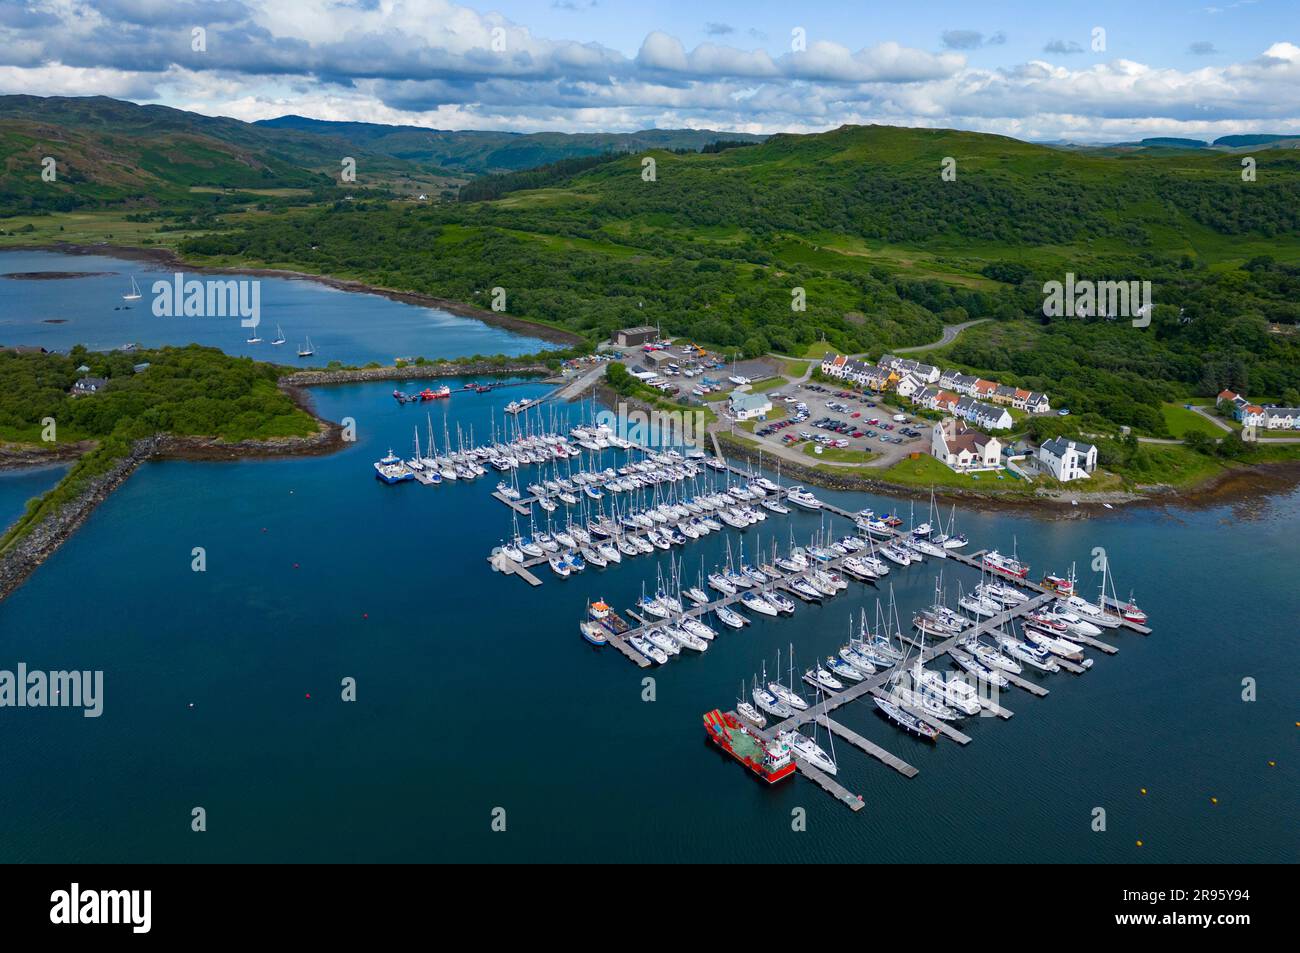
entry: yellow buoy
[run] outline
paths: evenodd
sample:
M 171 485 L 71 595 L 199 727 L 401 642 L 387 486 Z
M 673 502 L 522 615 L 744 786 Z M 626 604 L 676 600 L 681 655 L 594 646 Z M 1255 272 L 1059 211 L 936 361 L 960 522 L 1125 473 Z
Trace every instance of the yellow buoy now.
M 1142 788 L 1141 787 L 1140 792 L 1143 796 L 1147 794 L 1147 790 L 1146 788 Z
M 1137 840 L 1136 842 L 1136 846 L 1140 847 L 1144 845 L 1142 840 Z
M 1267 764 L 1271 767 L 1275 767 L 1276 763 L 1275 761 L 1271 760 Z
M 1217 798 L 1212 796 L 1210 799 L 1211 803 L 1217 805 Z

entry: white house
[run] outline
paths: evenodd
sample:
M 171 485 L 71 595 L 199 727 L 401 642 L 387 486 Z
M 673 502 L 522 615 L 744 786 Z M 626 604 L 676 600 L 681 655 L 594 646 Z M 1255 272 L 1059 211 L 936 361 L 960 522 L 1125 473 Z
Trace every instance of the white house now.
M 899 381 L 896 387 L 896 392 L 902 397 L 910 397 L 924 390 L 926 386 L 924 381 L 919 378 L 912 372 L 907 372 L 903 378 Z
M 995 469 L 1001 466 L 1001 456 L 1002 444 L 997 438 L 969 428 L 962 422 L 950 417 L 945 419 L 932 429 L 931 454 L 954 470 Z
M 1251 404 L 1246 404 L 1237 410 L 1237 415 L 1244 427 L 1253 427 L 1257 428 L 1265 426 L 1265 409 L 1259 406 Z
M 837 355 L 829 352 L 824 355 L 821 366 L 821 370 L 825 375 L 839 379 L 843 378 L 848 359 L 842 355 Z
M 1077 479 L 1088 478 L 1095 469 L 1097 461 L 1097 448 L 1093 445 L 1060 437 L 1056 437 L 1044 442 L 1039 448 L 1038 456 L 1039 464 L 1061 482 L 1067 482 Z
M 1300 408 L 1265 407 L 1262 412 L 1264 427 L 1269 430 L 1281 430 L 1300 429 Z
M 931 384 L 936 383 L 940 380 L 941 372 L 939 368 L 910 359 L 902 359 L 892 355 L 885 355 L 881 357 L 880 365 L 895 372 L 905 379 L 908 374 L 915 376 L 924 384 Z
M 938 388 L 929 387 L 912 394 L 910 398 L 912 404 L 921 406 L 930 409 L 934 409 L 938 396 L 940 392 Z
M 85 377 L 76 381 L 71 392 L 71 396 L 75 397 L 95 394 L 100 392 L 106 387 L 108 382 L 106 379 L 95 377 Z
M 965 397 L 958 401 L 952 412 L 970 423 L 990 430 L 1010 429 L 1013 424 L 1013 419 L 1006 408 L 980 402 L 970 397 Z
M 1051 412 L 1050 402 L 1046 394 L 1038 392 L 1029 392 L 1021 402 L 1020 397 L 1021 392 L 1017 391 L 1017 403 L 1012 405 L 1035 414 L 1045 414 Z
M 729 411 L 735 419 L 743 421 L 765 416 L 772 411 L 772 402 L 766 394 L 758 394 L 746 392 L 733 393 L 729 398 Z

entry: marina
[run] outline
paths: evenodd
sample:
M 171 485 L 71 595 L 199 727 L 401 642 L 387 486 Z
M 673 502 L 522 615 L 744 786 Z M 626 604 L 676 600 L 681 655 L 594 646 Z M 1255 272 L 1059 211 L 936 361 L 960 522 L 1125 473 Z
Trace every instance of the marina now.
M 936 604 L 915 617 L 912 631 L 896 624 L 893 636 L 904 656 L 891 664 L 854 668 L 853 637 L 842 653 L 810 668 L 801 681 L 818 695 L 812 704 L 798 698 L 791 661 L 790 686 L 762 704 L 785 716 L 768 725 L 749 703 L 714 717 L 714 733 L 738 718 L 775 759 L 787 750 L 799 773 L 856 812 L 866 803 L 835 779 L 835 758 L 798 731 L 812 724 L 910 780 L 919 769 L 830 715 L 861 700 L 908 734 L 967 746 L 973 738 L 953 722 L 958 715 L 1011 719 L 1014 713 L 999 698 L 998 686 L 1043 698 L 1050 690 L 1022 674 L 1025 667 L 1081 675 L 1092 667 L 1081 646 L 1114 656 L 1119 648 L 1088 633 L 1121 627 L 1146 635 L 1145 612 L 1106 593 L 1107 574 L 1095 604 L 1076 594 L 1074 573 L 1034 581 L 1020 558 L 985 548 L 966 553 L 967 537 L 954 532 L 955 510 L 946 530 L 931 501 L 930 520 L 850 510 L 797 486 L 784 486 L 720 458 L 644 446 L 591 423 L 565 431 L 552 407 L 549 426 L 539 416 L 553 392 L 509 402 L 503 440 L 477 446 L 457 429 L 458 451 L 448 433 L 442 435 L 446 456 L 421 459 L 417 426 L 414 457 L 404 465 L 418 481 L 421 467 L 453 466 L 466 481 L 493 469 L 510 475 L 488 495 L 509 510 L 514 536 L 492 550 L 487 560 L 498 573 L 517 576 L 535 589 L 544 582 L 533 570 L 549 567 L 561 580 L 638 555 L 669 552 L 670 569 L 636 605 L 619 613 L 601 602 L 580 625 L 584 638 L 597 647 L 610 646 L 641 669 L 667 664 L 676 656 L 705 654 L 715 640 L 762 617 L 785 618 L 799 605 L 820 605 L 851 584 L 880 585 L 890 571 L 926 561 L 978 571 L 981 583 L 958 600 L 963 614 L 947 609 L 941 574 L 936 580 Z M 787 556 L 778 556 L 775 526 L 770 526 L 771 556 L 763 547 L 751 567 L 740 538 L 737 562 L 728 539 L 725 562 L 706 577 L 702 563 L 697 586 L 684 589 L 676 550 L 697 538 L 801 512 L 816 514 L 823 524 L 806 548 L 795 546 L 792 527 Z M 951 660 L 961 671 L 944 675 L 923 666 L 941 659 Z M 826 520 L 846 521 L 854 532 L 835 541 Z M 519 473 L 532 466 L 538 474 L 521 492 Z M 625 454 L 614 466 L 603 466 L 606 452 Z M 950 693 L 962 710 L 951 709 L 937 692 Z M 400 463 L 391 451 L 376 469 Z M 912 689 L 898 685 L 907 664 Z M 1025 642 L 1015 638 L 1015 625 L 1022 625 Z M 529 533 L 520 533 L 519 520 L 528 519 Z M 437 445 L 429 422 L 426 442 Z M 898 615 L 890 587 L 890 612 Z M 546 529 L 536 527 L 539 509 Z M 538 409 L 535 425 L 527 413 Z
M 753 579 L 742 589 L 659 612 L 656 619 L 632 609 L 626 614 L 635 622 L 605 633 L 606 640 L 640 668 L 650 667 L 654 662 L 634 646 L 671 639 L 676 628 L 738 608 L 751 608 L 773 594 L 786 593 L 808 603 L 833 598 L 836 590 L 816 591 L 803 585 L 817 574 L 842 570 L 864 549 L 875 559 L 877 540 L 883 547 L 907 541 L 908 530 L 885 525 L 865 513 L 855 513 L 824 503 L 801 489 L 809 506 L 850 521 L 859 530 L 858 545 L 838 555 L 814 545 L 810 550 L 820 555 L 805 568 L 787 572 L 769 562 L 762 563 L 762 580 Z M 1013 672 L 982 668 L 986 653 L 977 658 L 963 651 L 963 647 L 980 645 L 983 636 L 1005 641 L 1017 622 L 1046 626 L 1056 617 L 1044 612 L 1064 598 L 1057 588 L 1030 580 L 1018 561 L 1001 563 L 1014 569 L 997 572 L 1000 583 L 981 582 L 982 589 L 1003 599 L 1000 608 L 977 614 L 961 628 L 926 645 L 926 631 L 919 626 L 916 634 L 897 630 L 899 644 L 916 650 L 916 671 L 936 659 L 951 657 L 983 691 L 972 693 L 971 712 L 1008 721 L 1015 713 L 1001 703 L 994 682 L 1026 691 L 1031 697 L 1045 697 L 1048 689 Z M 817 689 L 817 701 L 789 711 L 786 718 L 766 727 L 750 722 L 751 729 L 770 741 L 810 724 L 818 726 L 909 779 L 920 773 L 912 765 L 829 716 L 854 701 L 867 701 L 931 733 L 965 747 L 973 738 L 905 693 L 902 698 L 889 690 L 910 658 L 906 655 L 895 664 L 864 675 L 841 663 L 837 666 L 858 680 L 847 687 L 831 678 L 805 676 L 803 680 Z M 792 752 L 801 774 L 856 812 L 865 802 L 796 750 Z M 991 578 L 988 549 L 967 554 L 953 550 L 943 553 L 945 558 L 980 572 L 982 580 Z M 1043 650 L 1043 666 L 1081 676 L 1092 667 L 1090 658 L 1074 661 Z M 1119 651 L 1114 645 L 1072 632 L 1074 640 L 1112 656 Z M 1130 619 L 1120 618 L 1116 625 L 1145 635 L 1151 629 Z M 1013 651 L 1029 653 L 1034 645 L 1011 640 Z M 728 467 L 732 475 L 752 480 L 752 474 Z M 943 608 L 942 588 L 938 587 L 936 611 Z M 880 581 L 846 573 L 864 584 Z M 1077 650 L 1053 644 L 1059 653 Z M 823 693 L 821 681 L 829 681 L 833 686 Z M 1026 625 L 1026 635 L 1039 631 Z M 786 489 L 777 499 L 790 497 Z
M 439 486 L 380 486 L 370 463 L 392 449 L 408 458 L 414 420 L 424 448 L 427 426 L 420 405 L 400 407 L 391 398 L 392 384 L 343 385 L 313 392 L 322 414 L 334 420 L 372 406 L 376 414 L 355 446 L 327 459 L 237 462 L 222 467 L 215 487 L 211 465 L 179 461 L 147 465 L 108 502 L 79 536 L 4 605 L 6 630 L 17 652 L 36 653 L 36 640 L 23 633 L 57 634 L 56 649 L 114 673 L 118 702 L 95 745 L 73 743 L 87 763 L 105 771 L 140 739 L 181 751 L 194 729 L 229 707 L 214 681 L 204 674 L 215 664 L 215 645 L 268 661 L 249 677 L 255 693 L 248 715 L 262 727 L 259 747 L 274 757 L 237 787 L 220 787 L 212 797 L 252 796 L 273 803 L 276 791 L 307 782 L 307 798 L 331 789 L 391 857 L 423 849 L 473 857 L 482 839 L 459 826 L 388 841 L 387 825 L 366 820 L 379 804 L 345 779 L 409 760 L 430 721 L 476 710 L 500 744 L 485 751 L 483 730 L 448 737 L 448 755 L 474 767 L 443 797 L 447 809 L 472 820 L 506 780 L 523 786 L 520 797 L 554 799 L 557 830 L 619 845 L 626 820 L 596 815 L 570 800 L 558 777 L 589 775 L 592 757 L 607 764 L 601 795 L 636 803 L 647 823 L 682 826 L 701 857 L 760 862 L 797 857 L 785 846 L 793 806 L 807 807 L 810 825 L 806 840 L 820 856 L 852 863 L 869 857 L 976 859 L 1002 842 L 981 832 L 1027 824 L 1035 835 L 1023 857 L 1049 859 L 1038 839 L 1060 845 L 1078 824 L 1057 806 L 1084 791 L 1089 804 L 1120 796 L 1138 784 L 1193 797 L 1179 771 L 1184 748 L 1216 745 L 1207 725 L 1176 723 L 1129 701 L 1149 693 L 1153 671 L 1204 660 L 1209 645 L 1179 592 L 1214 585 L 1218 574 L 1190 565 L 1175 587 L 1148 560 L 1180 559 L 1180 552 L 1218 552 L 1248 560 L 1250 545 L 1268 545 L 1260 532 L 1274 525 L 1237 518 L 1229 533 L 1222 520 L 1234 518 L 1232 508 L 1192 514 L 1177 529 L 1140 511 L 1109 519 L 1054 524 L 1019 515 L 973 511 L 959 514 L 970 560 L 930 558 L 862 586 L 839 569 L 850 588 L 818 603 L 787 592 L 795 615 L 757 616 L 732 602 L 731 610 L 753 619 L 740 631 L 713 624 L 719 634 L 703 655 L 687 652 L 660 666 L 578 639 L 577 620 L 587 599 L 602 597 L 631 623 L 643 579 L 648 589 L 674 554 L 684 566 L 682 586 L 693 586 L 702 556 L 706 569 L 724 561 L 727 538 L 778 542 L 783 553 L 791 532 L 806 547 L 823 525 L 836 525 L 832 538 L 855 531 L 849 516 L 872 507 L 878 513 L 898 507 L 896 500 L 815 490 L 822 512 L 794 509 L 744 533 L 732 530 L 558 581 L 547 566 L 526 570 L 541 584 L 509 579 L 479 560 L 509 530 L 512 509 L 490 495 L 504 472 Z M 742 768 L 710 750 L 699 726 L 700 711 L 735 710 L 736 684 L 791 640 L 805 669 L 844 641 L 846 617 L 893 585 L 906 624 L 916 608 L 930 603 L 937 569 L 953 588 L 980 580 L 976 550 L 1017 536 L 1034 569 L 1067 569 L 1071 560 L 1104 545 L 1153 619 L 1148 625 L 1183 637 L 1134 640 L 1127 625 L 1095 637 L 1123 650 L 1115 657 L 1088 648 L 1100 657 L 1078 684 L 1028 670 L 1008 674 L 999 703 L 1016 714 L 950 723 L 972 740 L 964 747 L 942 734 L 937 745 L 904 732 L 877 713 L 873 694 L 823 715 L 916 771 L 913 775 L 868 751 L 825 722 L 801 722 L 821 743 L 832 733 L 840 770 L 833 776 L 813 765 L 798 780 L 756 785 Z M 131 633 L 138 624 L 165 627 L 178 599 L 132 608 L 133 578 L 145 572 L 166 591 L 184 595 L 195 638 L 158 643 L 160 662 L 180 673 L 182 692 L 178 715 L 161 711 Z M 207 580 L 142 544 L 120 542 L 121 527 L 140 522 L 142 535 L 177 533 L 235 554 L 239 566 L 225 571 L 247 597 L 247 607 L 232 607 L 202 585 Z M 215 857 L 246 850 L 271 858 L 324 858 L 328 854 L 291 813 L 273 809 L 217 846 Z M 357 677 L 365 706 L 383 695 L 393 712 L 379 732 L 366 718 L 315 726 L 300 706 L 316 707 L 342 672 Z M 510 729 L 521 708 L 539 715 L 573 743 L 559 752 L 548 783 L 521 781 L 506 766 L 536 755 L 525 733 Z M 450 435 L 490 433 L 493 405 L 521 395 L 543 397 L 551 387 L 539 384 L 433 404 L 435 436 L 442 447 L 442 407 L 451 406 Z M 1214 849 L 1230 849 L 1229 834 L 1263 856 L 1276 856 L 1281 832 L 1251 806 L 1249 824 L 1230 822 Z M 92 641 L 56 593 L 76 579 L 106 608 Z M 1144 822 L 1142 834 L 1153 859 L 1201 856 L 1180 840 L 1176 826 Z M 389 792 L 400 810 L 418 810 L 446 778 L 416 758 L 413 789 Z M 554 855 L 554 843 L 513 814 L 508 856 L 538 858 Z M 1166 694 L 1171 706 L 1189 699 L 1221 721 L 1235 711 L 1206 680 Z M 1142 764 L 1117 763 L 1087 745 L 1061 744 L 1084 726 L 1142 754 Z M 1247 766 L 1215 778 L 1216 794 L 1247 806 L 1258 783 Z M 480 703 L 483 672 L 490 670 L 517 703 L 514 713 L 485 711 Z M 141 831 L 137 849 L 126 843 L 127 857 L 183 857 L 184 847 Z M 429 573 L 429 533 L 457 542 L 459 565 Z M 1286 667 L 1269 649 L 1280 630 L 1244 648 L 1251 665 Z M 1082 849 L 1097 857 L 1122 861 L 1127 853 L 1119 839 L 1085 839 Z M 339 770 L 283 756 L 305 744 L 333 752 Z M 813 770 L 866 806 L 854 812 L 811 782 Z M 0 826 L 19 858 L 47 850 L 20 831 Z M 637 751 L 687 768 L 678 779 L 645 770 Z M 51 809 L 72 818 L 81 808 L 73 792 L 45 795 Z M 180 755 L 168 785 L 184 785 L 204 760 Z M 239 757 L 245 735 L 213 738 L 217 758 Z M 1244 743 L 1247 760 L 1276 757 L 1262 738 Z M 645 676 L 657 676 L 659 700 L 646 705 L 639 696 Z M 264 606 L 292 602 L 303 627 Z M 413 625 L 438 600 L 436 623 L 431 631 Z M 613 851 L 630 860 L 656 847 L 638 843 Z M 1279 714 L 1275 693 L 1262 693 L 1258 711 Z M 43 805 L 19 792 L 19 810 L 41 814 Z M 618 724 L 608 733 L 592 723 L 600 711 Z M 947 821 L 956 800 L 970 826 Z M 464 633 L 464 649 L 448 652 L 450 633 Z M 38 775 L 43 770 L 21 750 L 16 760 Z M 122 558 L 106 564 L 94 558 L 116 546 Z M 319 519 L 320 512 L 348 512 L 345 523 Z M 1009 699 L 1009 692 L 1045 700 L 1045 706 Z M 1169 739 L 1160 746 L 1143 745 L 1153 730 Z M 563 856 L 592 856 L 586 847 L 565 848 Z M 1245 610 L 1229 593 L 1225 612 Z M 124 784 L 107 782 L 126 805 Z M 38 724 L 33 742 L 52 740 Z M 384 559 L 375 559 L 374 541 L 382 539 Z M 999 793 L 970 800 L 969 789 Z M 1029 752 L 1056 752 L 1053 758 L 1027 758 Z M 129 671 L 112 658 L 125 652 Z

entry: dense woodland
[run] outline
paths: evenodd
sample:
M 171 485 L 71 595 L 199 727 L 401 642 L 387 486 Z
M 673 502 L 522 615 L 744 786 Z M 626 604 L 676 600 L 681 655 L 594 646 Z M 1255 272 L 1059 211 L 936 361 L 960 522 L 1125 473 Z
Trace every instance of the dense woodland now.
M 0 352 L 0 439 L 40 442 L 43 420 L 50 417 L 56 422 L 58 441 L 110 438 L 125 442 L 156 433 L 214 436 L 234 441 L 313 433 L 316 423 L 276 386 L 279 371 L 272 366 L 226 355 L 215 349 L 192 345 L 134 352 L 89 352 L 78 345 L 67 355 Z M 74 398 L 68 394 L 77 379 L 84 376 L 108 378 L 108 387 L 96 395 Z M 148 362 L 149 368 L 135 373 L 133 366 Z M 90 368 L 88 375 L 76 370 L 83 365 Z

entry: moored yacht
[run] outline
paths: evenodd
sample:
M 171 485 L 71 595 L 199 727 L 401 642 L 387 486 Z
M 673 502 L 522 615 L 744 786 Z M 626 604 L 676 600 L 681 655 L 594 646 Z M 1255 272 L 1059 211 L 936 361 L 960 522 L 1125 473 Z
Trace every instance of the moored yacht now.
M 984 554 L 982 562 L 984 568 L 991 571 L 1002 573 L 1021 579 L 1027 578 L 1029 566 L 1013 556 L 1005 556 L 994 549 Z
M 801 487 L 797 486 L 790 488 L 787 494 L 787 499 L 802 509 L 813 511 L 819 510 L 823 507 L 823 503 L 815 496 Z
M 789 747 L 798 758 L 802 758 L 821 770 L 832 775 L 837 774 L 837 765 L 830 755 L 813 740 L 796 730 L 787 730 L 778 734 L 779 740 Z

